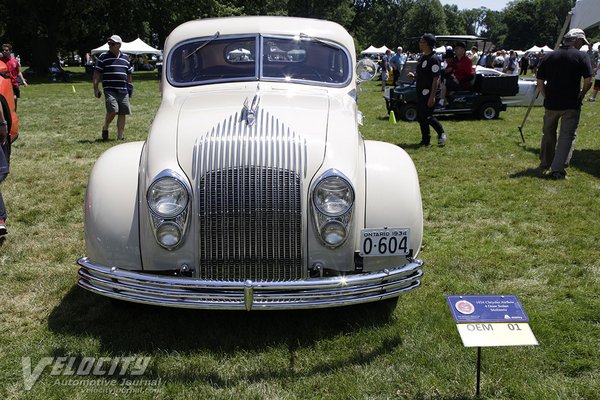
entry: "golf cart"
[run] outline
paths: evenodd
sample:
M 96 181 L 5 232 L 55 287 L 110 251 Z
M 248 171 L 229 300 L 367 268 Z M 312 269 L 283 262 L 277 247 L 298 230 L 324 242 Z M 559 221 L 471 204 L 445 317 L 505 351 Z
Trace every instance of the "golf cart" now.
M 502 101 L 501 96 L 514 96 L 519 92 L 518 81 L 518 76 L 489 76 L 475 73 L 470 90 L 462 90 L 447 93 L 446 97 L 448 101 L 444 108 L 437 104 L 434 110 L 434 114 L 467 114 L 476 116 L 486 120 L 498 118 L 500 112 L 506 110 L 506 105 Z M 399 80 L 399 85 L 394 88 L 386 88 L 384 96 L 388 113 L 393 111 L 395 116 L 406 121 L 415 121 L 417 117 L 417 94 L 415 82 L 408 78 L 409 72 L 416 72 L 417 61 L 410 61 L 405 64 Z M 471 41 L 486 40 L 475 36 L 454 35 L 450 36 L 437 36 L 438 40 Z

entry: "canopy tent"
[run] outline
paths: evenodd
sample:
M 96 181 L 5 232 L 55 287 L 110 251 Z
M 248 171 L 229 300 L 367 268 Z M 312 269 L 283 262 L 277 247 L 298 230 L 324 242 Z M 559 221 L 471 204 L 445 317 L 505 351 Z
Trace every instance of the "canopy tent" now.
M 545 52 L 545 53 L 554 51 L 553 49 L 546 45 L 544 46 L 539 50 L 544 52 Z
M 154 48 L 150 46 L 144 42 L 139 38 L 135 40 L 130 42 L 124 42 L 122 43 L 120 51 L 124 53 L 135 55 L 142 54 L 150 54 L 161 55 L 162 51 Z M 97 48 L 91 50 L 91 54 L 96 54 L 105 52 L 109 50 L 108 43 L 105 44 Z
M 593 51 L 597 51 L 599 50 L 600 42 L 597 42 L 592 44 L 592 49 Z M 589 46 L 587 45 L 583 45 L 580 49 L 580 51 L 582 51 L 586 52 L 589 50 Z
M 579 28 L 583 30 L 594 27 L 600 24 L 600 8 L 597 0 L 577 0 L 575 7 L 571 11 L 572 15 L 570 23 L 570 28 Z
M 525 49 L 525 53 L 536 53 L 540 52 L 541 48 L 535 45 L 530 48 L 526 50 Z
M 385 54 L 387 50 L 390 50 L 385 45 L 381 47 L 377 48 L 372 45 L 368 47 L 368 48 L 361 52 L 361 54 Z

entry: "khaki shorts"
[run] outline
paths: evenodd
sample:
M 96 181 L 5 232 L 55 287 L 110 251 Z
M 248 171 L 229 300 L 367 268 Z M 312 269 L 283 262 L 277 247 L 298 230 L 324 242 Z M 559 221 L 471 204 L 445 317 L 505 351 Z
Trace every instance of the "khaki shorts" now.
M 130 104 L 129 97 L 127 93 L 116 92 L 112 91 L 105 91 L 105 101 L 106 109 L 107 113 L 116 113 L 120 115 L 126 115 L 131 114 L 131 109 Z

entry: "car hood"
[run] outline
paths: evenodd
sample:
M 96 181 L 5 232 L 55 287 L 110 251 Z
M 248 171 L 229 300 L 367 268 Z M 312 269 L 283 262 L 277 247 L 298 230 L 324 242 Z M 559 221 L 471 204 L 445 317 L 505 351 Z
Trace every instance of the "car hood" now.
M 269 157 L 274 152 L 267 146 L 278 146 L 282 140 L 292 140 L 296 142 L 296 147 L 301 148 L 304 160 L 304 173 L 310 175 L 319 168 L 323 161 L 330 117 L 331 101 L 326 90 L 313 89 L 305 91 L 294 89 L 280 89 L 258 90 L 255 86 L 246 90 L 217 90 L 191 95 L 182 104 L 179 113 L 177 135 L 177 146 L 178 162 L 188 176 L 194 176 L 194 165 L 207 151 L 201 147 L 222 146 L 222 140 L 234 140 L 237 144 L 223 147 L 225 152 L 232 151 L 229 147 L 250 146 L 248 138 L 267 147 L 262 152 Z M 246 115 L 254 111 L 255 123 L 248 123 L 249 119 Z M 234 156 L 224 154 L 225 158 Z

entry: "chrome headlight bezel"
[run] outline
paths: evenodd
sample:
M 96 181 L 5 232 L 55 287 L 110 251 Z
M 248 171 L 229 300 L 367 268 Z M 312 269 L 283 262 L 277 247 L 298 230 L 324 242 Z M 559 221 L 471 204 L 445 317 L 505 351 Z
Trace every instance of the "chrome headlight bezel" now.
M 336 174 L 322 177 L 315 186 L 312 192 L 312 200 L 314 205 L 319 212 L 329 217 L 336 217 L 346 214 L 352 207 L 354 203 L 354 191 L 348 180 Z M 324 201 L 323 200 L 330 196 L 338 199 L 336 203 Z
M 168 250 L 173 250 L 179 247 L 185 240 L 188 224 L 188 217 L 190 213 L 191 201 L 191 188 L 187 180 L 175 171 L 169 170 L 164 170 L 153 179 L 146 192 L 146 203 L 148 207 L 150 220 L 155 239 L 160 246 Z M 163 192 L 161 196 L 170 196 L 175 198 L 174 204 L 167 204 L 166 211 L 164 207 L 161 207 L 160 201 L 154 200 L 157 190 Z M 161 232 L 168 227 L 175 229 L 177 240 L 173 241 L 165 242 Z
M 147 191 L 147 201 L 150 211 L 160 218 L 175 218 L 186 210 L 189 203 L 189 193 L 185 185 L 178 178 L 171 176 L 164 176 L 155 180 L 149 187 Z M 160 192 L 163 198 L 173 197 L 177 200 L 174 205 L 169 206 L 174 210 L 166 213 L 164 209 L 165 204 L 168 208 L 169 204 L 162 203 L 163 199 L 156 195 L 156 192 Z M 174 192 L 176 195 L 172 196 Z
M 317 236 L 323 245 L 332 249 L 342 246 L 347 240 L 352 219 L 355 197 L 355 191 L 349 179 L 339 171 L 335 169 L 330 169 L 321 175 L 314 183 L 311 188 L 310 195 L 314 225 Z M 338 226 L 343 237 L 334 244 L 327 238 L 329 230 L 327 227 Z M 333 194 L 336 204 L 323 200 L 328 196 L 327 191 L 339 193 Z

